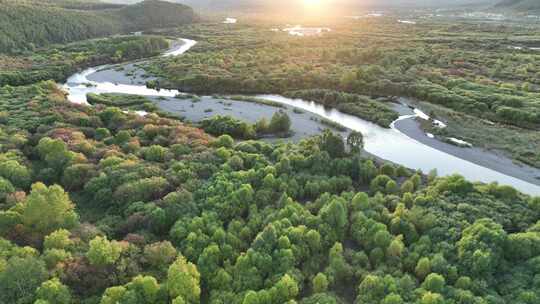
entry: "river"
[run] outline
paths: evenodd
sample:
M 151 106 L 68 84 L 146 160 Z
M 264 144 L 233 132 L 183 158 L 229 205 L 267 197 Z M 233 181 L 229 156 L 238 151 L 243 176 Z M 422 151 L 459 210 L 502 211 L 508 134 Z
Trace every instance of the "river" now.
M 380 158 L 414 169 L 419 169 L 426 173 L 435 168 L 440 176 L 459 174 L 472 181 L 478 181 L 487 183 L 494 182 L 504 185 L 511 185 L 522 192 L 532 195 L 540 195 L 540 186 L 524 180 L 499 172 L 429 146 L 406 135 L 396 128 L 396 123 L 403 120 L 412 119 L 416 115 L 404 115 L 391 124 L 391 128 L 387 129 L 354 116 L 346 114 L 334 109 L 328 109 L 317 103 L 298 99 L 292 99 L 277 95 L 259 95 L 258 97 L 270 100 L 314 114 L 335 122 L 351 130 L 360 131 L 364 136 L 364 150 Z M 171 98 L 182 93 L 177 90 L 160 90 L 150 89 L 140 83 L 127 83 L 126 79 L 119 79 L 118 73 L 111 73 L 104 77 L 92 77 L 98 74 L 101 67 L 95 67 L 71 76 L 62 87 L 68 94 L 68 100 L 75 103 L 86 103 L 86 93 L 117 93 L 132 94 L 155 97 Z M 171 49 L 163 54 L 163 56 L 177 56 L 186 52 L 195 45 L 197 41 L 182 39 L 182 44 L 173 45 Z M 171 110 L 157 102 L 158 106 L 167 110 Z M 260 107 L 268 107 L 263 105 L 256 105 Z

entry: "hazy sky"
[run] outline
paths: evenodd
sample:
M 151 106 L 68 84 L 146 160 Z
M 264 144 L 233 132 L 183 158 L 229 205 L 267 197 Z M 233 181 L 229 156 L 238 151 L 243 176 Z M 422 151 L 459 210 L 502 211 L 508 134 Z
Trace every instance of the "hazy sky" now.
M 497 2 L 499 0 L 311 0 L 324 3 L 335 3 L 344 4 L 344 3 L 361 6 L 401 6 L 405 5 L 420 6 L 451 6 L 469 4 L 492 4 Z M 195 6 L 215 6 L 216 8 L 226 6 L 239 6 L 278 4 L 297 4 L 304 2 L 310 2 L 310 0 L 169 0 L 172 2 L 180 2 Z M 104 2 L 121 3 L 131 3 L 138 2 L 141 0 L 103 0 Z

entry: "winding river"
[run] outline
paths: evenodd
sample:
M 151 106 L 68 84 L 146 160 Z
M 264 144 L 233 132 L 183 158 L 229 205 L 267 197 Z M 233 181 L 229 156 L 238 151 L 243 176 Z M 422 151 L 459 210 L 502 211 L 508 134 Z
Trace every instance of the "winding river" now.
M 450 175 L 457 173 L 472 181 L 478 181 L 487 183 L 494 182 L 506 185 L 510 185 L 523 192 L 532 195 L 540 195 L 540 186 L 496 171 L 476 164 L 426 145 L 400 132 L 395 126 L 398 121 L 414 118 L 417 114 L 402 116 L 392 123 L 391 128 L 386 129 L 372 123 L 334 109 L 329 109 L 313 102 L 297 99 L 292 99 L 276 95 L 259 95 L 258 97 L 270 100 L 309 112 L 335 122 L 349 129 L 361 132 L 364 136 L 364 150 L 376 156 L 413 169 L 419 169 L 426 173 L 435 168 L 440 176 Z M 182 93 L 177 90 L 160 90 L 150 89 L 142 84 L 129 84 L 112 81 L 89 80 L 89 76 L 98 72 L 99 68 L 91 68 L 76 74 L 72 75 L 62 87 L 68 94 L 68 98 L 71 102 L 86 104 L 86 93 L 121 93 L 157 97 L 166 97 L 170 98 Z M 168 51 L 162 56 L 175 56 L 183 54 L 196 44 L 194 40 L 182 39 L 183 43 L 174 46 Z

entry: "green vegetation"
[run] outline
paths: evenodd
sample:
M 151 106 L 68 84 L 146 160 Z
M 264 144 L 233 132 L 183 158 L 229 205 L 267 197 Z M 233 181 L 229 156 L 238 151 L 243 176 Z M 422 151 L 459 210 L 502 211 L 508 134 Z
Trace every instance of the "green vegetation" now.
M 247 123 L 234 118 L 230 116 L 225 116 L 217 115 L 203 120 L 200 124 L 202 129 L 203 129 L 210 134 L 217 136 L 222 135 L 228 135 L 240 139 L 251 139 L 268 135 L 273 135 L 279 137 L 289 137 L 291 134 L 291 122 L 289 116 L 283 111 L 281 110 L 274 113 L 269 123 L 265 117 L 261 119 L 253 125 Z
M 531 156 L 517 157 L 516 149 L 523 151 L 537 150 L 540 143 L 537 139 L 518 147 L 510 134 L 532 133 L 540 131 L 540 69 L 536 63 L 540 58 L 540 52 L 530 49 L 540 44 L 537 24 L 506 23 L 502 24 L 483 23 L 471 24 L 466 22 L 425 20 L 415 25 L 403 25 L 390 18 L 371 18 L 369 19 L 334 21 L 331 25 L 332 31 L 321 36 L 307 37 L 296 37 L 281 31 L 273 32 L 268 29 L 274 26 L 261 21 L 227 27 L 220 24 L 200 24 L 182 27 L 170 34 L 194 38 L 199 42 L 192 51 L 179 58 L 157 60 L 146 67 L 149 71 L 163 78 L 164 85 L 186 91 L 237 94 L 275 93 L 310 99 L 387 127 L 397 115 L 377 97 L 409 96 L 482 120 L 493 121 L 508 134 L 498 140 L 503 152 L 517 160 L 528 159 L 528 163 L 539 164 Z M 467 134 L 457 134 L 456 138 L 468 138 Z
M 213 138 L 200 130 L 154 113 L 141 118 L 100 102 L 89 108 L 68 103 L 52 81 L 26 86 L 0 88 L 1 103 L 7 116 L 0 126 L 0 303 L 164 303 L 476 303 L 538 303 L 540 292 L 537 285 L 540 230 L 540 200 L 522 194 L 510 187 L 470 183 L 459 176 L 439 178 L 363 158 L 356 152 L 362 145 L 362 134 L 352 133 L 346 141 L 328 130 L 319 136 L 292 143 L 269 144 L 261 141 L 235 142 L 228 134 Z M 291 124 L 285 114 L 278 111 L 267 127 L 273 131 L 283 131 Z M 111 105 L 130 105 L 131 96 L 97 96 Z M 227 126 L 231 119 L 220 118 Z
M 281 142 L 274 144 L 253 139 L 268 136 L 289 136 L 292 123 L 286 112 L 278 108 L 271 118 L 249 124 L 227 116 L 215 116 L 202 121 L 199 129 L 159 112 L 147 97 L 113 94 L 87 95 L 92 106 L 70 104 L 55 82 L 42 79 L 62 80 L 74 70 L 83 67 L 150 56 L 169 45 L 162 37 L 132 36 L 79 42 L 0 58 L 0 303 L 26 304 L 144 304 L 287 304 L 344 303 L 367 304 L 493 304 L 504 303 L 535 304 L 540 302 L 540 198 L 527 196 L 506 185 L 471 183 L 460 176 L 436 177 L 361 156 L 364 135 L 353 131 L 345 138 L 328 130 L 297 143 Z M 162 78 L 148 85 L 224 94 L 278 93 L 311 100 L 387 127 L 398 114 L 378 98 L 402 95 L 423 98 L 429 111 L 449 122 L 449 127 L 439 132 L 514 152 L 515 157 L 538 166 L 539 88 L 537 55 L 528 50 L 508 50 L 514 36 L 532 43 L 537 39 L 530 29 L 461 23 L 406 26 L 384 18 L 377 21 L 342 21 L 322 37 L 291 37 L 282 32 L 269 32 L 267 24 L 226 26 L 219 24 L 203 24 L 171 30 L 171 34 L 199 40 L 193 51 L 177 58 L 156 58 L 147 68 Z M 11 22 L 26 13 L 40 23 L 46 15 L 67 30 L 73 21 L 83 26 L 92 15 L 97 36 L 101 27 L 114 31 L 126 31 L 125 19 L 144 27 L 153 22 L 163 27 L 175 22 L 166 14 L 179 15 L 174 4 L 161 4 L 167 12 L 138 19 L 155 1 L 129 6 L 67 0 L 45 2 L 0 0 L 0 15 L 15 12 L 7 21 L 17 39 L 3 39 L 10 35 L 0 31 L 0 45 L 18 49 L 31 48 L 30 43 L 46 44 L 87 37 L 76 26 L 73 33 L 59 38 L 35 33 Z M 271 105 L 268 101 L 242 96 L 230 98 Z M 197 95 L 178 95 L 178 99 L 198 100 Z M 31 22 L 26 27 L 39 32 L 42 27 Z M 149 110 L 143 117 L 129 110 Z
M 83 3 L 76 1 L 58 1 L 16 0 L 1 0 L 0 5 L 0 28 L 5 30 L 0 31 L 0 52 L 15 53 L 24 50 L 31 50 L 54 43 L 63 43 L 115 34 L 165 27 L 170 27 L 190 23 L 196 19 L 193 10 L 186 6 L 158 0 L 147 0 L 137 4 L 128 6 L 119 6 L 107 4 Z
M 480 120 L 476 117 L 462 113 L 436 105 L 423 102 L 419 106 L 437 118 L 447 122 L 447 127 L 442 129 L 434 126 L 426 121 L 420 120 L 422 127 L 428 132 L 443 138 L 450 137 L 461 138 L 477 147 L 508 153 L 512 158 L 535 167 L 540 168 L 540 149 L 537 148 L 540 141 L 540 133 L 536 130 L 531 130 L 515 128 L 484 120 Z
M 78 42 L 61 46 L 47 48 L 39 52 L 21 55 L 5 56 L 0 55 L 0 86 L 9 85 L 13 86 L 30 84 L 44 80 L 64 81 L 68 77 L 79 69 L 102 64 L 114 63 L 153 56 L 169 47 L 169 42 L 162 37 L 152 36 L 124 36 Z
M 249 102 L 257 104 L 265 105 L 274 107 L 278 108 L 282 108 L 286 107 L 283 104 L 273 101 L 262 98 L 259 98 L 250 96 L 236 95 L 232 95 L 234 96 L 227 97 L 227 99 L 241 101 Z

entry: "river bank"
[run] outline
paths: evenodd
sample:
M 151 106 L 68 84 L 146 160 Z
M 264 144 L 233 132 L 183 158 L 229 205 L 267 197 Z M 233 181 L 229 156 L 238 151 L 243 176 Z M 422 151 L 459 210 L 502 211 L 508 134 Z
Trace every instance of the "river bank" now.
M 503 155 L 477 147 L 461 147 L 444 142 L 436 138 L 430 137 L 421 127 L 414 117 L 402 119 L 395 122 L 393 126 L 395 129 L 416 141 L 428 146 L 476 164 L 520 179 L 536 185 L 540 185 L 540 169 L 529 166 L 525 164 L 518 164 L 514 162 L 509 158 Z M 403 106 L 397 106 L 400 108 L 399 113 L 402 115 L 410 115 L 414 113 L 410 108 Z
M 364 147 L 367 152 L 377 157 L 409 168 L 428 172 L 435 168 L 440 176 L 460 174 L 470 180 L 488 183 L 493 182 L 510 185 L 523 192 L 534 195 L 540 195 L 540 181 L 534 178 L 534 174 L 513 166 L 510 160 L 506 161 L 494 158 L 486 151 L 475 151 L 476 160 L 491 159 L 490 161 L 475 163 L 473 157 L 450 152 L 450 145 L 437 141 L 421 141 L 414 138 L 419 136 L 418 130 L 414 130 L 414 125 L 409 125 L 408 119 L 401 119 L 395 122 L 398 127 L 387 129 L 354 116 L 342 113 L 334 109 L 329 109 L 313 102 L 288 98 L 277 95 L 260 95 L 256 97 L 274 101 L 286 106 L 294 121 L 293 128 L 297 134 L 296 140 L 319 133 L 322 127 L 313 120 L 300 117 L 301 113 L 295 113 L 295 108 L 313 115 L 335 122 L 350 130 L 360 131 L 364 136 Z M 191 120 L 217 114 L 226 114 L 250 121 L 266 116 L 265 112 L 276 111 L 270 106 L 240 102 L 234 107 L 221 100 L 209 96 L 201 98 L 204 102 L 200 104 L 174 98 L 183 92 L 176 90 L 162 90 L 148 88 L 141 83 L 152 77 L 141 72 L 137 72 L 138 68 L 136 64 L 128 63 L 109 67 L 101 67 L 71 76 L 64 87 L 70 94 L 69 99 L 75 102 L 85 102 L 87 93 L 119 93 L 149 96 L 163 110 L 174 112 L 178 115 Z M 195 44 L 191 43 L 176 49 L 176 54 L 182 54 Z

